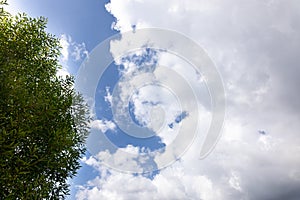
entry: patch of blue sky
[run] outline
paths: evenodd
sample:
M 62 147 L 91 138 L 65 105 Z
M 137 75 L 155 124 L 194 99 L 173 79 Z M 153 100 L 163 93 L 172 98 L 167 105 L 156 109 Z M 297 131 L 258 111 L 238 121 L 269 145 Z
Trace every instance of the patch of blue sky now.
M 148 116 L 144 116 L 145 119 L 144 120 L 140 120 L 135 114 L 136 108 L 134 105 L 134 103 L 131 99 L 131 101 L 129 101 L 129 112 L 130 116 L 133 121 L 133 122 L 142 127 L 146 127 L 149 125 L 151 118 L 150 120 L 150 115 Z M 143 105 L 147 106 L 149 108 L 156 106 L 160 104 L 160 102 L 147 101 L 143 101 L 142 104 Z
M 113 118 L 112 111 L 110 105 L 110 103 L 105 100 L 105 96 L 107 95 L 107 89 L 111 94 L 113 91 L 113 89 L 117 83 L 119 79 L 119 72 L 117 68 L 113 62 L 111 65 L 107 67 L 98 83 L 95 96 L 95 109 L 96 115 L 98 119 L 106 119 L 110 120 Z
M 143 173 L 135 173 L 132 175 L 137 176 L 142 176 L 150 179 L 153 180 L 156 175 L 159 174 L 159 171 L 157 167 L 158 167 L 155 161 L 154 162 L 154 158 L 153 156 L 149 156 L 151 157 L 146 161 L 148 162 L 142 163 L 137 159 L 134 159 L 135 161 L 139 163 L 140 167 L 144 169 L 146 171 Z
M 106 11 L 105 6 L 110 0 L 90 0 L 85 2 L 81 1 L 63 0 L 65 1 L 55 0 L 30 0 L 24 1 L 20 0 L 16 0 L 15 4 L 18 4 L 22 11 L 28 13 L 29 16 L 34 17 L 43 16 L 48 19 L 47 30 L 58 37 L 64 34 L 71 36 L 72 40 L 79 44 L 84 43 L 87 50 L 91 52 L 99 43 L 113 35 L 118 33 L 118 31 L 112 29 L 111 25 L 115 18 L 111 14 Z M 76 75 L 82 60 L 78 61 L 74 60 L 68 60 L 68 70 L 71 74 Z
M 70 181 L 77 184 L 78 185 L 82 185 L 86 183 L 87 181 L 91 180 L 97 176 L 99 176 L 99 172 L 93 167 L 81 161 L 80 160 L 81 169 L 80 167 L 78 171 L 77 170 L 77 174 L 84 174 L 84 176 L 76 176 L 71 180 Z M 86 157 L 90 157 L 91 155 L 88 150 L 85 155 Z M 71 189 L 75 189 L 75 185 L 73 184 L 70 185 L 74 187 Z
M 108 130 L 105 134 L 108 139 L 115 145 L 118 147 L 123 148 L 124 148 L 129 145 L 131 145 L 137 147 L 146 148 L 150 150 L 150 151 L 154 151 L 160 149 L 164 149 L 166 145 L 163 143 L 162 142 L 161 138 L 157 136 L 154 136 L 146 138 L 139 138 L 131 136 L 128 134 L 124 132 L 119 128 L 115 128 L 117 129 L 114 131 Z
M 178 123 L 179 123 L 185 118 L 188 116 L 188 112 L 186 111 L 181 112 L 175 119 L 175 122 Z
M 122 71 L 123 73 L 126 68 L 125 69 L 124 64 L 126 64 L 130 63 L 135 65 L 136 67 L 135 72 L 137 73 L 142 72 L 146 73 L 147 72 L 151 73 L 154 72 L 155 69 L 158 61 L 158 51 L 152 48 L 145 46 L 143 46 L 138 53 L 129 53 L 128 55 L 124 56 L 119 60 L 121 60 L 121 64 L 119 66 L 119 70 L 122 76 Z
M 145 127 L 147 126 L 147 123 L 144 121 L 139 120 L 134 113 L 135 113 L 135 107 L 133 101 L 129 101 L 129 112 L 130 116 L 134 123 L 138 125 L 138 126 Z
M 58 0 L 42 0 L 44 1 L 36 0 L 29 0 L 25 1 L 19 0 L 17 2 L 24 12 L 28 13 L 31 17 L 44 16 L 48 18 L 48 30 L 52 33 L 57 35 L 66 34 L 71 35 L 74 40 L 80 43 L 83 42 L 86 44 L 88 50 L 91 50 L 102 41 L 111 36 L 112 35 L 117 33 L 117 31 L 111 29 L 111 25 L 115 18 L 110 14 L 106 11 L 105 6 L 110 0 L 90 0 L 85 2 L 76 0 L 75 1 L 69 0 L 62 1 Z
M 169 128 L 173 129 L 175 124 L 179 124 L 181 121 L 187 117 L 188 117 L 188 112 L 186 111 L 181 112 L 179 115 L 176 116 L 173 122 L 168 124 Z

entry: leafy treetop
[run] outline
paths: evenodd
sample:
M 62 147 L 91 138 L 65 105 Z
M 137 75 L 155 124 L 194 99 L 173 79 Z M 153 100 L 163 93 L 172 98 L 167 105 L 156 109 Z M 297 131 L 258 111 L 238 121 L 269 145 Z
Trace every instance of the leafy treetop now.
M 60 67 L 59 62 L 60 48 L 58 39 L 45 31 L 47 21 L 44 17 L 32 18 L 23 13 L 13 17 L 2 9 L 0 19 L 0 199 L 62 199 L 69 192 L 67 179 L 74 176 L 80 166 L 79 159 L 85 150 L 85 139 L 88 133 L 88 111 L 83 99 L 73 88 L 74 79 L 70 76 L 64 79 L 57 76 L 57 71 Z M 6 0 L 1 0 L 0 5 L 6 4 Z

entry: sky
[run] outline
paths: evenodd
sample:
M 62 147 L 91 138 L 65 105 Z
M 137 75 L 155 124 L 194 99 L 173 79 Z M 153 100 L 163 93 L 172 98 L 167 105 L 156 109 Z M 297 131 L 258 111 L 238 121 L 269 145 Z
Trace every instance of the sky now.
M 59 75 L 71 74 L 76 77 L 76 88 L 84 94 L 92 112 L 91 132 L 87 140 L 88 151 L 81 161 L 82 167 L 78 172 L 77 177 L 68 181 L 71 185 L 71 195 L 68 199 L 165 199 L 245 199 L 300 199 L 300 97 L 298 93 L 300 68 L 300 3 L 296 0 L 254 0 L 250 1 L 226 0 L 185 0 L 152 1 L 138 0 L 115 0 L 107 1 L 93 0 L 84 2 L 67 0 L 61 1 L 16 0 L 10 2 L 9 10 L 14 13 L 22 11 L 32 16 L 44 16 L 48 18 L 48 31 L 60 38 L 62 49 L 62 55 L 60 59 L 63 69 L 58 72 Z

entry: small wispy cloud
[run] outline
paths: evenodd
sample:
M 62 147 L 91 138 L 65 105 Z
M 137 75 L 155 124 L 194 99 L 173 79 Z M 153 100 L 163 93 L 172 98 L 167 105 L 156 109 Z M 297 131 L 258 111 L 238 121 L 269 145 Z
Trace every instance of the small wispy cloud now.
M 78 44 L 76 43 L 72 43 L 73 50 L 71 55 L 72 57 L 75 61 L 79 61 L 88 56 L 88 51 L 86 49 L 85 43 Z
M 57 75 L 57 76 L 66 77 L 66 76 L 71 74 L 70 72 L 69 65 L 69 61 L 75 62 L 79 62 L 83 60 L 84 58 L 88 56 L 88 52 L 86 49 L 85 43 L 77 43 L 75 40 L 74 42 L 71 36 L 66 34 L 62 34 L 60 37 L 61 55 L 59 60 L 62 67 L 62 68 L 58 70 Z
M 104 100 L 111 105 L 112 105 L 112 102 L 113 98 L 111 93 L 109 89 L 111 88 L 107 87 L 105 88 L 106 90 L 106 95 L 104 96 Z

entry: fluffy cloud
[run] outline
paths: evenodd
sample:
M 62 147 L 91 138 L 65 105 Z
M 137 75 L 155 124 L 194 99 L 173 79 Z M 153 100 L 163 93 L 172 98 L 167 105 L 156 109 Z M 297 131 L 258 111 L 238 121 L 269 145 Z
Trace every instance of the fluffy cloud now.
M 135 28 L 152 27 L 159 27 L 178 31 L 187 35 L 203 47 L 214 61 L 223 78 L 227 101 L 227 115 L 222 136 L 213 153 L 203 160 L 198 159 L 203 137 L 198 136 L 192 145 L 180 160 L 171 166 L 162 170 L 151 179 L 141 175 L 123 174 L 111 170 L 104 176 L 100 176 L 81 189 L 78 193 L 78 199 L 91 199 L 99 197 L 114 199 L 132 199 L 137 198 L 156 199 L 299 199 L 300 177 L 300 152 L 299 125 L 300 101 L 298 90 L 300 69 L 298 52 L 300 52 L 300 6 L 296 0 L 283 1 L 279 0 L 270 0 L 241 2 L 236 0 L 223 1 L 219 0 L 208 1 L 200 0 L 192 0 L 184 1 L 174 0 L 161 2 L 157 0 L 147 1 L 112 0 L 106 7 L 117 19 L 115 27 L 122 32 Z M 166 58 L 165 64 L 169 66 L 172 59 Z M 193 77 L 195 81 L 202 78 Z M 205 106 L 206 100 L 200 103 Z
M 183 168 L 180 164 L 176 164 L 170 168 L 166 168 L 153 178 L 152 180 L 142 175 L 136 175 L 109 170 L 101 165 L 94 158 L 84 159 L 84 162 L 98 169 L 101 174 L 93 180 L 89 181 L 86 186 L 81 188 L 81 189 L 77 194 L 77 199 L 95 199 L 99 198 L 110 199 L 122 199 L 126 200 L 143 198 L 144 199 L 198 199 L 219 199 L 221 196 L 221 191 L 214 187 L 213 183 L 206 177 L 202 175 L 196 175 L 186 174 Z
M 85 48 L 85 43 L 79 44 L 77 42 L 73 41 L 70 35 L 62 34 L 60 38 L 60 43 L 61 49 L 60 51 L 61 55 L 59 60 L 62 67 L 57 71 L 57 76 L 63 77 L 64 78 L 67 76 L 69 76 L 74 73 L 71 69 L 72 64 L 69 63 L 76 61 L 74 62 L 82 61 L 82 59 L 86 56 L 88 56 L 88 52 Z
M 61 52 L 61 60 L 63 63 L 67 63 L 69 60 L 70 59 L 74 61 L 82 61 L 87 55 L 88 57 L 88 51 L 86 50 L 85 43 L 78 43 L 72 40 L 71 36 L 70 35 L 62 34 L 60 38 Z
M 108 130 L 114 130 L 116 129 L 116 125 L 111 121 L 105 120 L 93 120 L 91 123 L 91 128 L 98 129 L 102 131 L 104 133 Z
M 69 48 L 71 41 L 71 37 L 68 35 L 63 34 L 63 36 L 62 34 L 60 39 L 61 51 L 61 58 L 62 62 L 67 62 L 69 58 Z
M 58 69 L 57 75 L 60 76 L 65 77 L 66 75 L 70 75 L 70 70 L 69 68 L 70 62 L 79 62 L 83 60 L 84 58 L 88 56 L 88 51 L 87 51 L 84 43 L 78 43 L 72 40 L 72 38 L 70 35 L 62 34 L 60 38 L 60 44 L 61 48 L 60 53 L 61 51 L 60 63 L 62 66 L 62 67 L 59 71 Z

